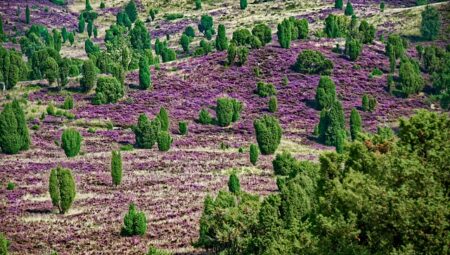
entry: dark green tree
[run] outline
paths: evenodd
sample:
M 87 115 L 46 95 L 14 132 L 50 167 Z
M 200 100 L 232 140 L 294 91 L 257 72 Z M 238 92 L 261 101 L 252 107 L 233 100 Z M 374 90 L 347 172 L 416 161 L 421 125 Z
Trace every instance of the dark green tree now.
M 58 80 L 59 89 L 63 88 L 64 87 L 68 84 L 69 80 L 70 62 L 71 61 L 67 58 L 63 58 L 58 65 L 58 77 L 57 82 Z
M 199 31 L 205 34 L 206 36 L 207 31 L 211 31 L 210 32 L 212 35 L 213 28 L 214 22 L 213 24 L 213 19 L 211 16 L 207 15 L 202 15 L 201 18 L 200 22 L 198 26 Z
M 265 24 L 260 23 L 260 24 L 255 25 L 255 26 L 252 30 L 252 34 L 258 38 L 262 44 L 262 46 L 263 46 L 271 42 L 272 40 L 272 31 L 270 27 Z
M 235 61 L 237 48 L 236 50 L 236 44 L 234 43 L 230 43 L 230 44 L 227 51 L 227 59 L 228 65 L 232 66 Z
M 359 133 L 361 133 L 362 129 L 362 122 L 361 117 L 357 110 L 354 107 L 351 112 L 350 119 L 350 131 L 352 140 L 355 141 L 357 138 Z
M 343 9 L 343 0 L 335 0 L 335 8 L 338 9 Z
M 137 235 L 144 236 L 147 230 L 147 220 L 144 212 L 137 211 L 136 207 L 132 202 L 129 206 L 129 208 L 128 213 L 125 215 L 124 220 L 124 225 L 122 226 L 121 233 L 122 236 L 132 236 Z
M 61 137 L 61 146 L 63 149 L 67 157 L 75 157 L 79 152 L 81 147 L 82 137 L 80 133 L 74 129 L 70 128 L 64 130 Z
M 111 164 L 111 171 L 112 181 L 113 185 L 117 186 L 120 185 L 122 178 L 122 159 L 120 151 L 112 151 Z
M 79 16 L 78 27 L 78 32 L 80 33 L 84 33 L 85 28 L 86 24 L 85 26 L 85 20 L 83 15 L 81 15 Z
M 97 85 L 95 90 L 96 92 L 93 102 L 95 104 L 100 104 L 115 103 L 121 98 L 124 96 L 124 88 L 122 84 L 114 77 L 99 77 L 97 81 Z
M 62 44 L 62 36 L 60 32 L 58 30 L 54 29 L 53 28 L 52 34 L 53 32 L 54 49 L 58 52 L 61 50 Z
M 361 42 L 357 39 L 348 38 L 346 41 L 345 48 L 345 55 L 352 61 L 353 61 L 357 60 L 362 51 L 363 46 Z
M 278 120 L 274 116 L 265 115 L 264 116 L 254 121 L 254 126 L 256 134 L 256 137 L 258 144 L 260 152 L 264 155 L 269 155 L 274 153 L 278 147 L 281 141 L 282 134 L 282 130 Z
M 278 108 L 278 104 L 277 97 L 275 96 L 271 96 L 268 103 L 268 108 L 269 112 L 275 113 L 276 111 L 277 113 Z
M 133 24 L 137 19 L 138 17 L 138 13 L 135 1 L 134 0 L 130 0 L 130 1 L 125 7 L 125 11 L 128 17 Z
M 12 108 L 17 122 L 17 132 L 20 138 L 20 150 L 28 150 L 30 146 L 31 142 L 31 141 L 27 124 L 24 111 L 23 110 L 18 100 L 13 100 L 12 104 Z
M 141 114 L 138 119 L 137 125 L 133 127 L 133 131 L 135 135 L 136 145 L 139 148 L 147 149 L 151 149 L 157 141 L 158 135 L 161 129 L 161 125 L 158 117 L 151 121 L 148 118 L 145 114 Z
M 383 12 L 384 12 L 385 8 L 385 3 L 383 0 L 380 4 L 380 11 Z
M 236 174 L 234 173 L 232 173 L 229 178 L 228 184 L 229 192 L 236 194 L 240 192 L 240 182 Z
M 434 40 L 438 37 L 441 25 L 440 15 L 438 11 L 435 7 L 429 6 L 427 6 L 420 16 L 422 16 L 421 27 L 421 33 L 423 37 L 427 40 Z
M 249 153 L 250 159 L 250 163 L 251 161 L 252 165 L 256 165 L 256 164 L 258 160 L 259 154 L 259 150 L 257 145 L 253 144 L 251 144 L 250 147 Z
M 148 89 L 152 87 L 151 75 L 147 60 L 145 57 L 141 57 L 139 64 L 139 87 L 144 90 Z
M 291 175 L 298 171 L 299 165 L 298 167 L 298 162 L 292 155 L 292 154 L 284 150 L 281 154 L 277 154 L 275 158 L 272 162 L 272 167 L 273 165 L 274 172 L 276 175 L 287 176 Z
M 354 13 L 353 7 L 350 1 L 351 0 L 347 1 L 347 3 L 344 13 L 347 16 L 352 16 Z
M 234 109 L 233 111 L 233 104 L 232 99 L 224 97 L 225 98 L 218 98 L 217 101 L 216 111 L 217 121 L 218 125 L 224 127 L 229 126 L 232 122 Z
M 345 131 L 345 121 L 344 112 L 340 101 L 335 100 L 332 105 L 328 108 L 322 110 L 320 114 L 319 131 L 319 141 L 327 145 L 332 146 L 336 146 L 338 136 L 340 131 Z
M 227 49 L 228 47 L 228 39 L 226 36 L 226 32 L 225 27 L 223 24 L 219 24 L 218 29 L 218 33 L 216 39 L 215 46 L 218 51 L 222 51 Z
M 186 135 L 188 132 L 188 123 L 184 121 L 180 121 L 179 124 L 179 133 L 182 135 Z
M 44 77 L 48 81 L 49 85 L 52 85 L 58 78 L 59 71 L 58 68 L 59 68 L 57 63 L 54 58 L 48 57 L 44 64 L 45 68 Z
M 181 38 L 180 39 L 180 44 L 182 47 L 184 52 L 189 53 L 190 49 L 189 51 L 190 38 L 185 34 L 182 34 Z
M 320 51 L 312 50 L 303 50 L 298 56 L 295 64 L 294 65 L 294 69 L 299 72 L 309 74 L 323 74 L 325 75 L 330 74 L 333 68 L 333 63 L 323 55 Z
M 195 36 L 195 32 L 193 27 L 191 26 L 187 26 L 189 27 L 186 27 L 183 33 L 184 34 L 191 38 L 194 38 Z
M 161 126 L 161 130 L 164 131 L 169 131 L 170 125 L 170 120 L 169 115 L 167 111 L 164 107 L 161 107 L 159 112 L 157 116 L 160 122 Z
M 362 44 L 372 44 L 375 38 L 376 31 L 375 27 L 371 24 L 369 24 L 366 20 L 362 20 L 359 26 L 359 32 Z
M 159 151 L 163 151 L 164 152 L 169 150 L 173 141 L 173 139 L 167 131 L 161 131 L 158 136 L 157 141 Z
M 398 85 L 400 91 L 404 96 L 408 96 L 412 94 L 416 94 L 422 90 L 424 85 L 424 81 L 419 69 L 418 64 L 413 61 L 415 60 L 410 60 L 405 58 L 401 61 L 400 65 L 399 74 L 399 87 Z
M 201 10 L 202 8 L 202 4 L 201 0 L 195 0 L 195 10 Z
M 266 83 L 262 81 L 258 81 L 257 84 L 256 88 L 256 92 L 260 97 L 264 97 L 273 96 L 277 94 L 277 92 L 275 86 L 271 83 Z
M 88 36 L 90 39 L 93 34 L 93 29 L 94 27 L 93 20 L 88 20 L 87 26 L 87 30 Z
M 336 87 L 334 81 L 328 76 L 321 76 L 318 87 L 317 88 L 315 98 L 315 103 L 318 109 L 321 110 L 330 107 L 336 99 Z
M 85 3 L 85 11 L 89 11 L 93 10 L 93 9 L 90 3 L 90 0 L 86 0 Z
M 248 0 L 240 0 L 240 8 L 241 10 L 245 10 L 246 9 L 248 4 L 247 1 Z
M 11 104 L 6 104 L 2 111 L 0 115 L 0 146 L 3 153 L 10 154 L 15 154 L 19 152 L 21 148 L 21 136 L 19 133 L 19 129 L 16 116 L 15 115 L 13 107 Z
M 283 48 L 290 48 L 291 36 L 292 35 L 291 28 L 292 30 L 291 26 L 292 26 L 288 19 L 284 19 L 277 27 L 277 34 L 280 45 Z
M 80 80 L 80 84 L 83 90 L 83 91 L 88 92 L 95 86 L 97 78 L 96 72 L 96 68 L 94 64 L 91 60 L 87 60 L 83 62 L 82 69 L 82 79 Z
M 56 168 L 52 169 L 50 174 L 49 181 L 49 191 L 53 206 L 56 206 L 59 210 L 61 214 L 66 213 L 70 208 L 75 198 L 76 194 L 76 185 L 72 173 L 71 169 L 66 169 L 59 166 Z
M 344 130 L 340 130 L 337 135 L 336 143 L 335 148 L 337 153 L 342 154 L 344 152 L 345 138 L 345 132 Z
M 133 49 L 140 51 L 147 49 L 151 49 L 151 40 L 150 35 L 145 25 L 142 21 L 138 20 L 135 24 L 133 28 L 130 33 L 130 39 Z
M 30 10 L 28 5 L 26 6 L 25 17 L 25 22 L 26 24 L 30 24 Z

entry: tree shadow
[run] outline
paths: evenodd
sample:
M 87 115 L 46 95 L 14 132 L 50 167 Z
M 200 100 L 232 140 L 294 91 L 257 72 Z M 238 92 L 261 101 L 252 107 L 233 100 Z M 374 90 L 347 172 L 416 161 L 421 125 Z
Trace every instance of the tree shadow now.
M 51 214 L 52 212 L 52 210 L 44 208 L 43 209 L 39 209 L 35 208 L 36 209 L 26 209 L 25 211 L 29 213 L 42 214 Z

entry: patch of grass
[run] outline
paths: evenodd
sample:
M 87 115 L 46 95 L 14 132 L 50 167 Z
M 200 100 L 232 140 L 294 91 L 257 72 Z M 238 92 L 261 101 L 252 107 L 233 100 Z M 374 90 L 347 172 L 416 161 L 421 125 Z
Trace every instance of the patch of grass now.
M 132 144 L 128 144 L 120 146 L 120 150 L 123 151 L 132 151 L 134 148 Z

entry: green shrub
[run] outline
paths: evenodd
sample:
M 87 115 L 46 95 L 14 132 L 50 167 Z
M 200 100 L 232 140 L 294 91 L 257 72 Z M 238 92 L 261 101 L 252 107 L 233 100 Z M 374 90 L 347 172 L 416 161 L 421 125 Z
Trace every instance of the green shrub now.
M 353 7 L 350 1 L 347 1 L 347 3 L 344 13 L 347 16 L 352 16 L 354 13 Z
M 236 47 L 235 43 L 231 42 L 227 50 L 227 59 L 228 65 L 233 65 L 235 61 L 237 48 Z
M 253 165 L 257 165 L 256 164 L 258 160 L 259 154 L 259 150 L 257 146 L 258 145 L 252 144 L 251 143 L 249 153 L 250 157 L 250 161 Z
M 208 110 L 204 108 L 200 111 L 199 116 L 199 120 L 198 118 L 199 123 L 204 124 L 211 124 L 212 120 L 212 119 Z
M 237 59 L 238 59 L 237 64 L 241 66 L 245 64 L 246 63 L 248 58 L 249 50 L 248 48 L 244 46 L 239 46 L 236 51 Z
M 333 68 L 333 63 L 329 59 L 325 58 L 321 52 L 313 50 L 304 50 L 298 55 L 297 60 L 293 68 L 298 72 L 309 74 L 330 74 Z
M 167 131 L 161 131 L 158 136 L 157 142 L 159 151 L 168 151 L 170 148 L 173 141 L 173 139 Z
M 250 43 L 250 39 L 252 36 L 251 32 L 248 29 L 242 28 L 234 31 L 232 37 L 232 42 L 236 44 L 238 46 L 245 46 L 249 44 Z
M 408 96 L 412 94 L 416 94 L 422 90 L 424 85 L 424 81 L 422 76 L 420 72 L 418 64 L 414 62 L 414 60 L 403 59 L 401 62 L 399 72 L 399 85 L 398 83 L 399 90 L 404 96 Z
M 188 126 L 187 122 L 183 121 L 180 121 L 179 124 L 179 133 L 182 135 L 186 135 L 188 132 Z
M 290 44 L 292 39 L 292 25 L 288 19 L 284 19 L 282 22 L 277 25 L 277 34 L 279 43 L 282 48 L 290 48 Z
M 336 99 L 336 87 L 334 81 L 328 76 L 321 76 L 318 87 L 317 88 L 315 98 L 315 103 L 318 109 L 321 110 L 330 107 L 332 104 Z
M 345 130 L 345 119 L 343 110 L 341 102 L 336 100 L 330 107 L 322 110 L 320 114 L 319 131 L 319 141 L 327 145 L 331 146 L 335 146 L 337 141 L 337 137 L 341 131 L 341 130 Z
M 7 190 L 14 190 L 15 188 L 15 183 L 11 182 L 8 182 L 7 186 Z
M 240 192 L 240 183 L 238 178 L 236 174 L 234 173 L 232 173 L 229 178 L 228 184 L 229 192 L 236 194 Z
M 137 235 L 144 236 L 146 232 L 147 228 L 147 220 L 144 212 L 141 212 L 137 211 L 136 207 L 133 203 L 129 205 L 129 209 L 127 214 L 125 215 L 124 220 L 124 225 L 122 226 L 121 233 L 122 236 L 132 236 Z
M 95 66 L 93 62 L 90 60 L 86 60 L 88 61 L 83 62 L 82 71 L 83 78 L 80 80 L 80 84 L 82 88 L 85 92 L 89 92 L 95 85 L 97 77 L 96 76 Z
M 67 97 L 66 95 L 64 102 L 62 106 L 62 108 L 68 110 L 73 109 L 74 105 L 74 101 L 73 96 L 69 95 Z
M 216 39 L 215 46 L 218 51 L 222 51 L 227 49 L 228 47 L 228 39 L 226 36 L 226 32 L 225 27 L 223 24 L 219 24 L 218 29 L 218 33 Z
M 247 1 L 248 0 L 240 0 L 240 8 L 241 10 L 245 10 L 246 9 L 248 4 Z
M 116 103 L 118 100 L 124 96 L 124 88 L 123 86 L 116 78 L 112 77 L 99 77 L 97 82 L 96 93 L 92 103 L 97 104 Z
M 151 75 L 148 63 L 146 58 L 142 57 L 140 60 L 139 65 L 139 87 L 144 90 L 145 90 L 151 87 L 152 86 Z
M 277 98 L 276 96 L 271 96 L 268 103 L 268 108 L 269 112 L 276 113 L 278 109 L 278 105 Z
M 375 27 L 371 24 L 369 24 L 366 20 L 362 20 L 360 25 L 359 28 L 359 37 L 361 38 L 361 42 L 364 44 L 366 44 L 373 43 L 373 42 L 375 38 L 376 31 Z
M 159 118 L 156 118 L 153 120 L 151 122 L 145 114 L 141 114 L 138 119 L 137 125 L 132 128 L 135 135 L 136 145 L 138 148 L 151 149 L 157 141 L 159 133 L 161 129 L 161 124 Z
M 61 146 L 63 149 L 67 157 L 72 157 L 77 156 L 80 150 L 82 139 L 82 137 L 79 132 L 74 129 L 69 128 L 64 130 L 61 137 Z
M 346 41 L 345 48 L 345 55 L 352 61 L 353 61 L 357 60 L 362 51 L 363 44 L 359 41 L 360 40 L 348 38 Z
M 274 116 L 265 115 L 264 116 L 254 121 L 254 126 L 256 134 L 256 138 L 258 143 L 259 149 L 262 154 L 265 155 L 273 154 L 276 150 L 281 140 L 282 134 L 282 130 L 278 120 Z
M 236 100 L 237 99 L 228 98 L 224 97 L 226 98 L 218 98 L 217 100 L 216 111 L 217 122 L 219 126 L 225 127 L 238 120 L 240 116 L 240 112 L 242 111 L 242 103 Z
M 272 162 L 273 168 L 276 175 L 288 176 L 292 174 L 297 171 L 298 171 L 298 163 L 296 159 L 288 152 L 285 151 L 280 154 L 277 154 L 276 157 Z
M 53 206 L 56 206 L 62 214 L 67 212 L 71 206 L 75 198 L 76 194 L 76 187 L 75 182 L 70 169 L 64 169 L 59 166 L 56 168 L 51 170 L 49 181 L 49 191 Z
M 263 46 L 271 42 L 272 40 L 272 31 L 270 27 L 265 24 L 257 24 L 252 30 L 252 34 L 258 38 Z
M 396 59 L 402 58 L 404 54 L 407 44 L 405 40 L 400 37 L 400 36 L 395 34 L 391 34 L 390 36 L 389 34 L 388 40 L 385 47 L 386 55 L 391 58 Z
M 325 24 L 324 31 L 323 31 L 328 38 L 334 38 L 343 37 L 348 34 L 349 21 L 347 17 L 345 16 L 337 16 L 333 14 L 330 14 L 325 20 Z
M 276 89 L 274 85 L 270 83 L 265 83 L 261 81 L 260 80 L 257 84 L 256 92 L 260 97 L 264 97 L 273 96 L 277 94 L 277 93 Z
M 213 34 L 213 25 L 214 27 L 213 19 L 211 16 L 207 15 L 202 15 L 200 20 L 200 24 L 198 26 L 199 31 L 205 34 L 206 34 L 208 30 L 211 34 Z
M 159 119 L 161 126 L 161 130 L 164 131 L 169 131 L 170 126 L 170 122 L 169 115 L 167 111 L 164 107 L 161 107 L 159 112 L 157 116 L 158 120 Z
M 6 238 L 6 236 L 2 233 L 0 233 L 0 254 L 3 255 L 8 255 L 9 242 Z
M 342 154 L 344 151 L 345 137 L 345 132 L 344 130 L 340 130 L 337 135 L 335 148 L 337 153 Z
M 202 8 L 202 4 L 201 0 L 196 0 L 194 1 L 195 3 L 195 10 L 201 10 Z
M 182 47 L 184 52 L 189 53 L 190 49 L 189 50 L 189 45 L 191 41 L 190 37 L 184 34 L 183 33 L 180 39 L 180 44 Z
M 111 164 L 111 173 L 112 181 L 113 185 L 117 186 L 120 185 L 122 178 L 122 159 L 120 151 L 112 151 Z
M 361 133 L 362 129 L 362 122 L 361 117 L 358 112 L 354 107 L 351 112 L 350 119 L 350 131 L 352 140 L 355 141 L 357 138 L 359 133 Z

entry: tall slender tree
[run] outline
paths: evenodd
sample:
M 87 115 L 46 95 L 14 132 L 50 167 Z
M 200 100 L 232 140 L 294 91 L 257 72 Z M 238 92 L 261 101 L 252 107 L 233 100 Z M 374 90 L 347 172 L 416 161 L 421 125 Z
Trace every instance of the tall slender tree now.
M 27 4 L 25 14 L 26 15 L 25 20 L 26 24 L 30 24 L 30 22 L 31 16 L 29 7 Z

